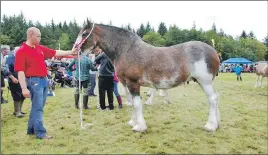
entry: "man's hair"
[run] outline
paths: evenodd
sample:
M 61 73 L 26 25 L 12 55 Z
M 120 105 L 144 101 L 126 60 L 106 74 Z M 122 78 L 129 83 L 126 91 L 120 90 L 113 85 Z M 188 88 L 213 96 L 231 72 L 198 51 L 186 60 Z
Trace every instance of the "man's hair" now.
M 1 52 L 5 51 L 3 50 L 8 50 L 8 48 L 7 47 L 3 47 L 2 49 L 1 47 Z

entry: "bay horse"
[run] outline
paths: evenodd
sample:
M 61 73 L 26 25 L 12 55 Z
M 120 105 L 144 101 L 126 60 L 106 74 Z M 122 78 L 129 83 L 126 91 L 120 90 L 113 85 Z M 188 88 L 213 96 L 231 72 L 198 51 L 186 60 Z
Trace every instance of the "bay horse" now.
M 262 82 L 262 81 L 264 77 L 268 77 L 268 64 L 266 63 L 259 63 L 256 67 L 256 74 L 257 76 L 256 83 L 255 87 L 258 87 L 258 85 L 259 78 L 261 75 L 261 79 L 259 87 L 263 87 Z
M 115 72 L 128 93 L 128 99 L 132 101 L 133 106 L 133 110 L 131 119 L 128 123 L 132 128 L 133 131 L 142 132 L 146 131 L 147 127 L 143 114 L 143 111 L 140 94 L 140 90 L 141 86 L 149 87 L 159 89 L 168 89 L 173 88 L 191 80 L 196 80 L 197 82 L 208 97 L 209 109 L 209 117 L 204 129 L 208 131 L 215 131 L 219 128 L 220 122 L 220 114 L 218 106 L 218 96 L 213 87 L 213 81 L 219 67 L 220 61 L 216 51 L 214 48 L 207 44 L 199 41 L 191 41 L 167 47 L 156 47 L 146 43 L 136 34 L 126 29 L 100 24 L 94 24 L 87 20 L 86 24 L 79 33 L 76 40 L 76 44 L 84 40 L 85 41 L 81 47 L 81 51 L 85 54 L 92 52 L 98 45 L 115 64 Z M 90 37 L 85 37 L 90 35 Z

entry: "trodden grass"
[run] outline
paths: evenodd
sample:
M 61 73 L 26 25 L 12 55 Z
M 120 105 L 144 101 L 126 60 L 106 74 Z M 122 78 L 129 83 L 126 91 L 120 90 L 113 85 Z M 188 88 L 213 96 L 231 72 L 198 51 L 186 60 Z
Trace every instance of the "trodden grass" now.
M 56 92 L 56 97 L 49 97 L 44 110 L 44 124 L 47 130 L 48 134 L 55 137 L 51 140 L 39 140 L 32 136 L 26 136 L 27 123 L 30 109 L 30 101 L 27 99 L 23 109 L 28 114 L 23 118 L 16 118 L 12 115 L 13 111 L 13 105 L 11 96 L 9 94 L 9 103 L 2 105 L 1 110 L 2 119 L 1 136 L 1 152 L 4 154 L 28 154 L 32 153 L 41 154 L 72 154 L 121 153 L 125 154 L 142 153 L 174 153 L 200 153 L 204 154 L 211 153 L 218 153 L 225 154 L 230 153 L 263 154 L 267 154 L 267 79 L 264 79 L 264 88 L 254 88 L 256 78 L 254 74 L 243 74 L 243 82 L 237 81 L 234 74 L 226 73 L 220 73 L 215 82 L 215 88 L 220 96 L 219 106 L 221 114 L 221 125 L 220 129 L 213 133 L 204 131 L 203 128 L 208 118 L 208 105 L 206 96 L 197 83 L 192 82 L 188 85 L 183 85 L 179 87 L 169 90 L 169 95 L 173 104 L 164 104 L 164 98 L 157 95 L 153 100 L 153 105 L 143 105 L 144 116 L 147 123 L 148 129 L 145 133 L 134 133 L 126 123 L 130 120 L 132 108 L 125 105 L 123 109 L 116 109 L 112 111 L 100 111 L 96 109 L 97 100 L 92 98 L 89 100 L 89 104 L 92 108 L 84 112 L 84 123 L 93 123 L 93 125 L 81 131 L 80 127 L 79 110 L 74 109 L 73 89 L 69 88 L 57 88 Z M 143 103 L 148 98 L 145 93 L 149 88 L 142 88 Z M 5 98 L 7 91 L 4 92 Z M 114 97 L 116 107 L 117 103 Z

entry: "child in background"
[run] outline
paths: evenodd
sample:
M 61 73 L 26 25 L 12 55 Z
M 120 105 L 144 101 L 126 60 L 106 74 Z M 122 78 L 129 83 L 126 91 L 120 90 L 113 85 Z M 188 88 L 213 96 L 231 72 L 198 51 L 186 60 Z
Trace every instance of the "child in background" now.
M 114 93 L 117 99 L 119 106 L 118 104 L 118 108 L 122 108 L 123 107 L 122 104 L 122 99 L 118 91 L 118 84 L 119 80 L 114 71 Z
M 238 82 L 240 77 L 240 81 L 242 81 L 242 77 L 241 74 L 243 70 L 243 67 L 239 65 L 238 64 L 235 68 L 234 66 L 234 70 L 237 76 L 237 80 Z

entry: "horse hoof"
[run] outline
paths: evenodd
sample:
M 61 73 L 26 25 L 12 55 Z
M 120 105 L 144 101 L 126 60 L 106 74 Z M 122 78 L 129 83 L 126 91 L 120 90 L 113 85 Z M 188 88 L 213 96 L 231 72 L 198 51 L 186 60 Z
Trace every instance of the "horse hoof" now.
M 129 124 L 132 128 L 133 127 L 137 124 L 131 119 L 128 123 L 128 126 Z
M 209 132 L 213 132 L 217 130 L 218 129 L 218 125 L 211 123 L 207 123 L 204 127 L 205 130 Z
M 171 102 L 169 101 L 164 100 L 164 103 L 167 104 L 171 104 Z
M 137 124 L 131 129 L 134 131 L 139 132 L 143 132 L 147 130 L 147 126 L 145 124 L 143 125 Z
M 132 103 L 128 101 L 126 102 L 127 106 L 132 106 Z
M 145 104 L 147 105 L 151 105 L 152 103 L 148 101 L 146 101 Z

